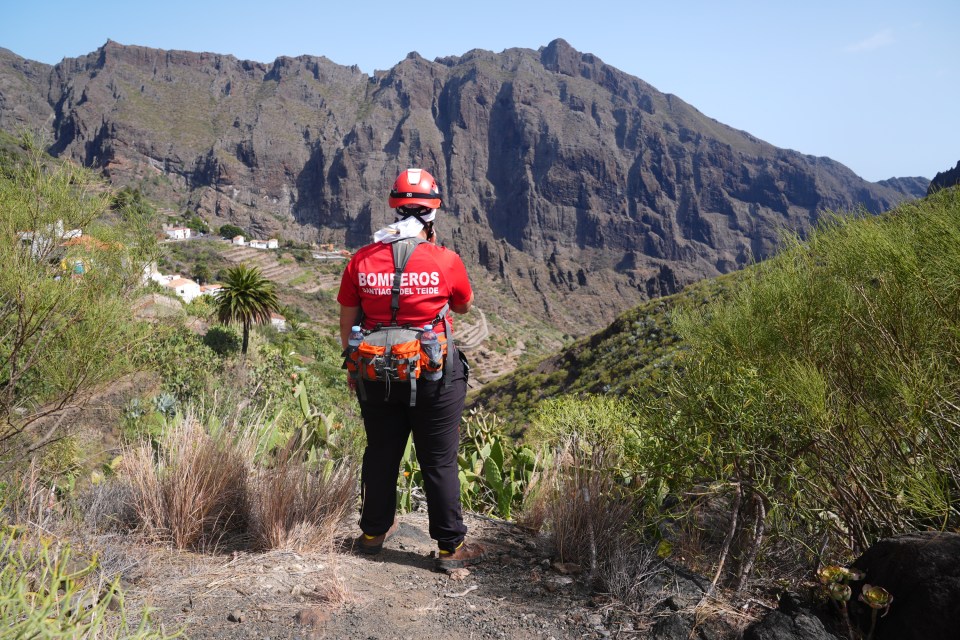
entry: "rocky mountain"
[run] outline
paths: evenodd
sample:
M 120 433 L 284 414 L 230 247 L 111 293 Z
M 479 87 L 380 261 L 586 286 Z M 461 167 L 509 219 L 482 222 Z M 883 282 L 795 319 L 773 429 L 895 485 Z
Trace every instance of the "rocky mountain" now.
M 960 185 L 960 160 L 954 168 L 942 172 L 938 172 L 929 185 L 928 190 L 928 194 L 941 189 Z
M 196 210 L 213 225 L 234 222 L 253 234 L 361 245 L 391 217 L 385 196 L 397 172 L 408 166 L 423 166 L 437 175 L 446 205 L 439 227 L 440 239 L 462 254 L 480 286 L 479 300 L 493 311 L 521 303 L 529 313 L 575 334 L 605 324 L 619 311 L 643 299 L 674 292 L 690 281 L 730 271 L 771 254 L 783 229 L 806 230 L 823 211 L 863 207 L 874 213 L 925 193 L 929 181 L 918 177 L 871 184 L 831 159 L 781 149 L 707 117 L 683 101 L 556 40 L 539 50 L 475 51 L 429 61 L 413 53 L 391 69 L 370 75 L 319 57 L 279 58 L 269 65 L 216 54 L 158 50 L 109 42 L 89 55 L 48 66 L 0 49 L 0 129 L 39 129 L 50 139 L 52 152 L 103 170 L 115 183 L 136 184 L 175 205 Z

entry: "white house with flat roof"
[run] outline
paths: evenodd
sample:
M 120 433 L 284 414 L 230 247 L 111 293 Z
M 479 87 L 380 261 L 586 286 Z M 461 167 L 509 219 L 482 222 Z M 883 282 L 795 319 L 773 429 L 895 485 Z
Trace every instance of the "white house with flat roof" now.
M 215 283 L 214 284 L 202 285 L 200 287 L 200 291 L 201 295 L 208 295 L 215 298 L 220 292 L 223 288 L 223 284 Z
M 261 249 L 274 249 L 278 248 L 278 239 L 269 239 L 267 240 L 250 240 L 248 245 L 252 248 Z
M 187 304 L 201 295 L 201 289 L 199 284 L 192 280 L 184 278 L 176 278 L 171 280 L 165 285 L 175 291 L 179 297 L 183 299 Z
M 184 227 L 171 227 L 164 230 L 166 235 L 173 240 L 183 240 L 191 238 L 191 229 Z

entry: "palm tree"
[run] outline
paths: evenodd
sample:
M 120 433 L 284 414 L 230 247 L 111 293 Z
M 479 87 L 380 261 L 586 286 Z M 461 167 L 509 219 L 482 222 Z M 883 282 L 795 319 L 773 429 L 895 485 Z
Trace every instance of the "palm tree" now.
M 228 270 L 222 288 L 216 297 L 216 314 L 219 321 L 224 324 L 239 323 L 243 328 L 241 353 L 245 356 L 248 348 L 249 332 L 251 324 L 269 324 L 272 312 L 278 311 L 279 303 L 272 282 L 264 278 L 257 267 L 250 268 L 242 264 Z

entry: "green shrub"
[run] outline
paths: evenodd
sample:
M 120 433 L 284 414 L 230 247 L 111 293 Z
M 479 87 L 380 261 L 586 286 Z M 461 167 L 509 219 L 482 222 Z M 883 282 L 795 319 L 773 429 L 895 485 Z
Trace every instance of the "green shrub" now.
M 690 348 L 677 358 L 679 366 L 665 382 L 659 397 L 643 400 L 635 461 L 653 492 L 681 494 L 696 485 L 735 488 L 734 547 L 740 539 L 738 579 L 743 582 L 766 532 L 814 555 L 808 541 L 823 540 L 837 549 L 857 554 L 877 539 L 909 530 L 960 527 L 960 434 L 955 426 L 960 420 L 960 279 L 960 191 L 951 189 L 878 218 L 829 217 L 806 241 L 793 240 L 780 256 L 755 268 L 725 302 L 678 315 L 674 323 Z
M 226 224 L 221 226 L 219 230 L 220 235 L 225 238 L 230 239 L 239 235 L 245 235 L 243 229 L 235 225 L 230 224 Z
M 195 212 L 185 212 L 183 215 L 184 225 L 197 233 L 204 234 L 208 233 L 210 229 L 206 222 L 200 215 Z
M 204 262 L 199 262 L 193 265 L 191 272 L 194 280 L 199 284 L 204 285 L 209 284 L 211 277 L 209 266 Z
M 585 397 L 563 396 L 547 399 L 540 403 L 528 436 L 531 441 L 543 443 L 551 447 L 555 447 L 573 437 L 588 447 L 599 447 L 615 451 L 624 451 L 632 448 L 631 441 L 635 438 L 633 405 L 631 401 L 615 395 L 594 395 Z
M 123 186 L 112 195 L 110 204 L 110 208 L 118 212 L 126 218 L 142 218 L 148 221 L 152 221 L 156 215 L 156 209 L 152 203 L 148 200 L 140 189 L 127 186 Z
M 96 562 L 76 562 L 69 546 L 56 548 L 48 542 L 35 543 L 11 528 L 0 537 L 0 617 L 5 638 L 43 638 L 53 640 L 79 638 L 116 638 L 147 640 L 175 637 L 153 630 L 148 611 L 144 611 L 136 627 L 130 628 L 123 604 L 123 595 L 115 581 L 102 590 L 92 575 L 96 568 Z
M 155 243 L 134 215 L 107 227 L 96 223 L 109 210 L 110 196 L 89 172 L 73 165 L 46 159 L 35 150 L 18 163 L 7 164 L 0 173 L 0 275 L 0 475 L 25 461 L 30 453 L 68 433 L 72 421 L 68 419 L 78 395 L 129 371 L 132 346 L 137 344 L 142 328 L 130 320 L 129 300 Z M 80 228 L 83 237 L 66 237 L 64 233 Z
M 143 440 L 158 440 L 163 431 L 166 421 L 166 417 L 163 412 L 157 410 L 149 404 L 138 398 L 134 398 L 124 409 L 121 425 L 122 440 L 126 444 L 139 442 Z
M 190 316 L 198 318 L 203 320 L 207 320 L 211 318 L 215 312 L 215 308 L 213 300 L 210 295 L 202 295 L 192 300 L 184 306 L 186 313 Z
M 238 333 L 234 330 L 228 327 L 218 326 L 212 326 L 206 333 L 203 338 L 203 343 L 219 356 L 224 357 L 240 354 L 241 339 Z
M 59 484 L 71 485 L 75 479 L 82 471 L 84 453 L 81 447 L 80 439 L 75 435 L 68 435 L 52 443 L 42 451 L 41 460 L 41 472 L 43 476 Z
M 182 402 L 201 398 L 217 375 L 223 370 L 223 360 L 195 334 L 179 323 L 154 325 L 153 329 L 136 354 L 135 361 L 139 367 L 160 373 L 164 390 L 171 392 Z

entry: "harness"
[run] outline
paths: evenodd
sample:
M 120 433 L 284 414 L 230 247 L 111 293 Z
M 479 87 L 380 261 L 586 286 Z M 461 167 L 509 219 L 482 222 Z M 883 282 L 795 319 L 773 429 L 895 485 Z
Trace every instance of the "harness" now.
M 384 382 L 386 386 L 385 399 L 389 398 L 392 381 L 410 382 L 410 407 L 416 406 L 417 380 L 423 366 L 430 365 L 421 360 L 420 336 L 424 329 L 396 323 L 400 304 L 401 280 L 405 267 L 416 248 L 426 240 L 419 238 L 405 238 L 391 244 L 394 267 L 394 275 L 391 291 L 391 320 L 389 325 L 377 324 L 371 331 L 364 331 L 364 340 L 354 352 L 346 351 L 344 367 L 357 382 L 358 393 L 361 401 L 367 401 L 366 381 Z M 455 346 L 452 340 L 452 326 L 448 317 L 449 303 L 446 303 L 430 324 L 434 325 L 442 322 L 444 327 L 444 338 L 441 342 L 445 349 L 443 367 L 443 383 L 445 387 L 450 385 L 450 376 L 446 373 L 452 369 Z M 362 323 L 364 315 L 361 307 L 358 323 Z

